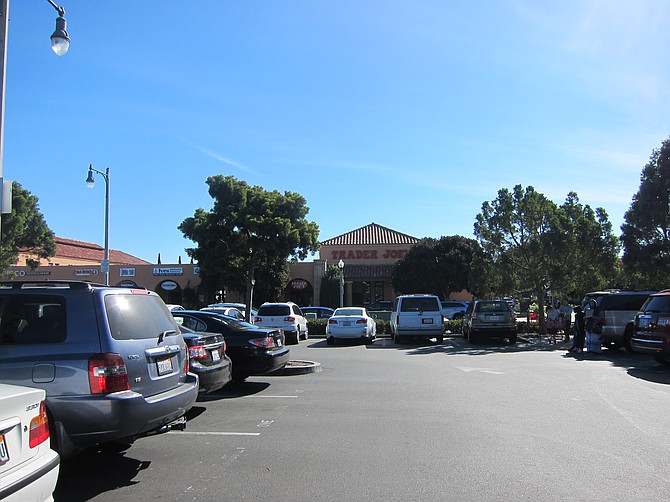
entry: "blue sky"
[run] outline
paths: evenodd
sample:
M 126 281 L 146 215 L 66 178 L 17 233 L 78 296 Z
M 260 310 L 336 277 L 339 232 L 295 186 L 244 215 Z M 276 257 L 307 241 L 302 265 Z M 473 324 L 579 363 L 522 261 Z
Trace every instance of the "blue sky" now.
M 49 39 L 57 13 L 45 0 L 13 0 L 10 7 L 6 93 L 4 175 L 38 196 L 47 225 L 59 236 L 103 244 L 104 181 L 98 176 L 94 190 L 85 187 L 88 164 L 111 173 L 110 246 L 153 262 L 160 252 L 164 264 L 187 259 L 184 248 L 192 245 L 176 227 L 197 208 L 212 208 L 205 181 L 212 174 L 230 175 L 270 190 L 302 193 L 324 240 L 374 222 L 417 237 L 473 236 L 473 224 L 483 202 L 495 199 L 500 188 L 531 185 L 559 204 L 569 191 L 576 191 L 583 203 L 605 208 L 617 234 L 649 156 L 670 134 L 670 66 L 668 62 L 670 3 L 664 0 L 464 1 L 262 1 L 196 0 L 190 1 L 62 0 L 72 42 L 68 54 L 59 58 L 50 51 Z

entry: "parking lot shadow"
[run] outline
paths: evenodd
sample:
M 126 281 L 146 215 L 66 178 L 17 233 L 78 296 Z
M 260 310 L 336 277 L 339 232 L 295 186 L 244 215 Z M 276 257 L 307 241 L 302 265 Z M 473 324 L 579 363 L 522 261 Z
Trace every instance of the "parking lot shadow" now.
M 139 483 L 133 479 L 142 470 L 147 469 L 151 463 L 126 456 L 126 451 L 115 451 L 112 444 L 101 447 L 89 449 L 72 458 L 61 463 L 58 483 L 54 492 L 54 501 L 59 502 L 81 502 L 90 500 L 96 496 L 119 488 L 133 485 Z M 106 473 L 101 476 L 101 472 Z

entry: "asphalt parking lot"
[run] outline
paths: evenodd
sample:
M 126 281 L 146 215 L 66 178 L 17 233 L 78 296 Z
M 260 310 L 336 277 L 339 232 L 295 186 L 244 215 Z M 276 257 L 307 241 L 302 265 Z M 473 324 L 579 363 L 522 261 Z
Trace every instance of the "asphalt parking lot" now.
M 560 346 L 519 343 L 516 347 L 495 341 L 473 345 L 459 337 L 448 337 L 443 345 L 421 342 L 398 345 L 384 338 L 371 345 L 340 344 L 329 347 L 323 339 L 311 339 L 291 348 L 292 359 L 318 361 L 322 371 L 302 375 L 260 376 L 200 399 L 189 414 L 187 430 L 141 439 L 124 451 L 104 450 L 87 452 L 64 464 L 55 497 L 59 501 L 98 500 L 292 500 L 666 500 L 670 482 L 666 473 L 670 450 L 670 372 L 647 357 L 619 351 L 598 356 L 569 357 Z

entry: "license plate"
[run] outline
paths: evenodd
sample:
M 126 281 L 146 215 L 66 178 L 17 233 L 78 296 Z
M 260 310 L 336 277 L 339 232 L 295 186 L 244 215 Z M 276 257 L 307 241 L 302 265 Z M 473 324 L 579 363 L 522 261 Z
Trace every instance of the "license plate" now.
M 211 353 L 213 362 L 218 362 L 221 358 L 218 348 L 217 350 L 213 350 Z
M 351 326 L 351 321 L 344 321 L 343 324 L 345 326 Z
M 500 316 L 493 315 L 489 315 L 488 317 L 487 315 L 487 320 L 493 322 L 502 320 Z
M 433 324 L 433 319 L 431 318 L 423 318 L 422 321 L 423 324 Z
M 277 347 L 281 347 L 282 346 L 282 342 L 281 339 L 275 339 L 275 342 Z
M 0 434 L 0 464 L 6 463 L 10 459 L 9 454 L 5 440 L 4 434 Z
M 170 373 L 173 371 L 172 358 L 167 358 L 165 359 L 157 360 L 157 364 L 158 376 Z

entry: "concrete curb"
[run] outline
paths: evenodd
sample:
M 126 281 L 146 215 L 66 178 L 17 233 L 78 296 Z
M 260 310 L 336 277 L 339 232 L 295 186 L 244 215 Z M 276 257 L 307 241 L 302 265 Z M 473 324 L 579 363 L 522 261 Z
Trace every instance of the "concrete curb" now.
M 320 372 L 322 371 L 322 367 L 320 363 L 311 361 L 297 360 L 290 360 L 284 368 L 270 373 L 273 375 L 282 376 L 299 375 Z

